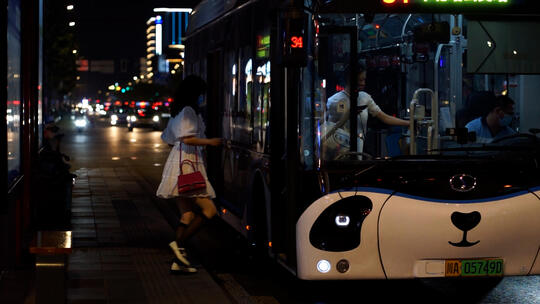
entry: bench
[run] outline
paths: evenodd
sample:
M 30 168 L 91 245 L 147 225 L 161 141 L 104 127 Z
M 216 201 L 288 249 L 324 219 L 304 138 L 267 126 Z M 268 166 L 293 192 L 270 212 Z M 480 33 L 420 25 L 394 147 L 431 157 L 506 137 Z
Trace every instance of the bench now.
M 67 256 L 72 253 L 72 231 L 37 231 L 32 241 L 29 249 L 30 253 L 35 254 L 36 258 L 35 267 L 36 265 L 36 304 L 49 303 L 66 303 L 66 274 Z

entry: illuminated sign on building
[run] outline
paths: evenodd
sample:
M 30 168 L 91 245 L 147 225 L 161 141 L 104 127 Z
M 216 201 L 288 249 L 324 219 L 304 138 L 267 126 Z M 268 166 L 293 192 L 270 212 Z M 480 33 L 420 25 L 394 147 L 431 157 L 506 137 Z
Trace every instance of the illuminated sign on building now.
M 155 51 L 157 55 L 161 55 L 162 53 L 162 20 L 161 16 L 157 15 L 155 20 L 156 28 L 156 42 Z

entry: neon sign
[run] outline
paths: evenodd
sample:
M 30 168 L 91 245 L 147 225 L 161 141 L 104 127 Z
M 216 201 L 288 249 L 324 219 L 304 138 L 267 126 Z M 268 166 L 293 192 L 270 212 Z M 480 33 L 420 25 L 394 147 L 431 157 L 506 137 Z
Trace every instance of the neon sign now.
M 292 36 L 290 40 L 291 40 L 291 45 L 290 43 L 291 48 L 303 48 L 303 37 L 299 36 Z

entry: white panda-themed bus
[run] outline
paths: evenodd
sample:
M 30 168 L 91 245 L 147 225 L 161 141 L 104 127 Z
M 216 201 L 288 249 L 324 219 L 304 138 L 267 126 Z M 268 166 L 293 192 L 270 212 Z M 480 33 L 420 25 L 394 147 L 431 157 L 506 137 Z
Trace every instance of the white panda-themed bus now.
M 197 74 L 206 79 L 209 88 L 202 105 L 208 136 L 224 138 L 226 143 L 221 149 L 208 149 L 208 173 L 218 195 L 216 202 L 221 218 L 301 280 L 393 279 L 445 277 L 484 277 L 540 274 L 540 56 L 540 12 L 530 0 L 441 1 L 435 0 L 313 0 L 309 1 L 203 0 L 191 13 L 186 40 L 184 75 Z M 407 121 L 406 127 L 386 124 L 379 113 Z M 341 100 L 335 108 L 329 100 L 345 91 L 352 103 Z M 366 78 L 361 91 L 357 90 L 358 73 Z

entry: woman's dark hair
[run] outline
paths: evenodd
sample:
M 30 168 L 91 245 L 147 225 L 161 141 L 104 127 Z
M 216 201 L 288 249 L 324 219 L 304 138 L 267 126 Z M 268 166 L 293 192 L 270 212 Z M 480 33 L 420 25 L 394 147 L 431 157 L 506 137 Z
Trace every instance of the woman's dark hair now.
M 203 79 L 198 76 L 194 75 L 189 75 L 180 82 L 175 91 L 173 97 L 174 101 L 172 103 L 170 107 L 171 117 L 174 117 L 180 113 L 185 106 L 189 106 L 193 108 L 197 113 L 199 109 L 197 104 L 199 95 L 206 93 L 206 83 Z
M 497 106 L 503 108 L 505 108 L 511 105 L 514 105 L 515 103 L 513 99 L 512 99 L 507 95 L 498 95 L 495 100 L 496 107 Z

